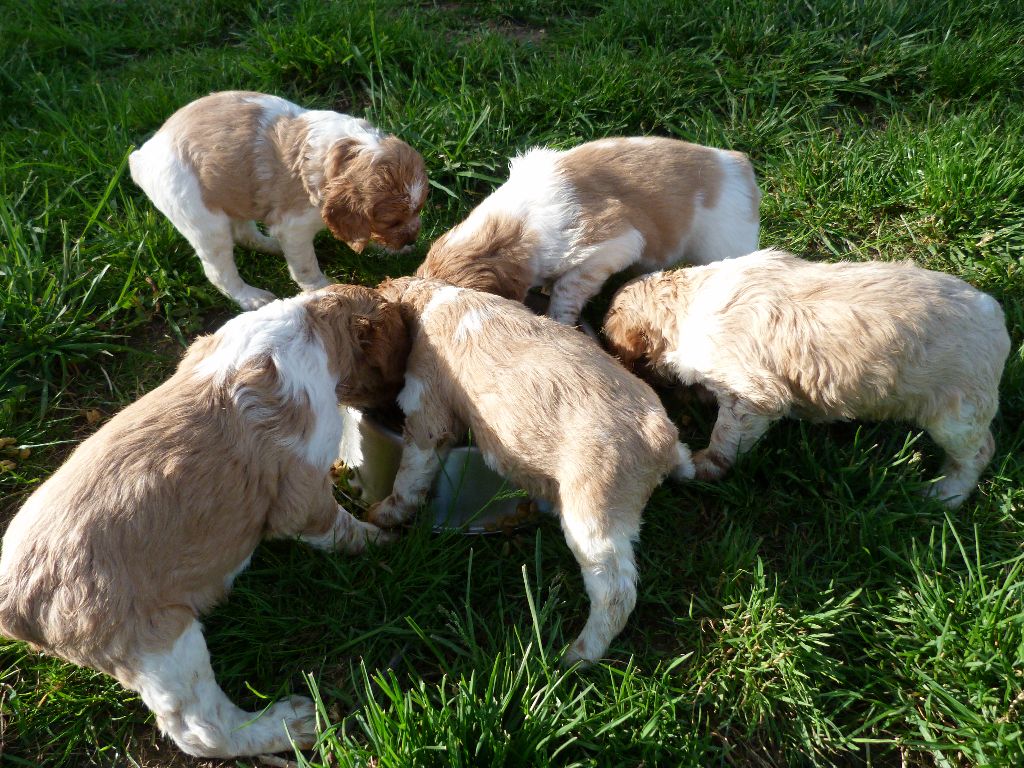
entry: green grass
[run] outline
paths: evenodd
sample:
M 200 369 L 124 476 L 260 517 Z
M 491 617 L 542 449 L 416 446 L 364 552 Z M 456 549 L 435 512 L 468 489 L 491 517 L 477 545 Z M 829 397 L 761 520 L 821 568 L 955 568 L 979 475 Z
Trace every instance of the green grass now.
M 997 454 L 976 495 L 955 515 L 915 494 L 936 472 L 940 456 L 926 438 L 898 424 L 813 426 L 790 422 L 777 426 L 722 484 L 658 488 L 644 516 L 639 606 L 603 665 L 566 673 L 556 662 L 588 612 L 580 576 L 554 521 L 512 538 L 435 537 L 422 524 L 397 544 L 355 559 L 326 556 L 286 542 L 262 546 L 227 602 L 205 621 L 215 669 L 229 696 L 253 709 L 286 692 L 314 691 L 323 707 L 324 735 L 310 765 L 1019 765 L 1024 763 L 1024 143 L 1024 7 L 994 0 L 732 3 L 652 0 L 372 3 L 109 0 L 28 1 L 6 6 L 0 22 L 0 436 L 17 440 L 0 479 L 0 522 L 104 419 L 169 375 L 184 344 L 236 312 L 205 280 L 191 249 L 126 176 L 124 160 L 176 107 L 212 90 L 241 87 L 275 92 L 310 106 L 351 111 L 403 136 L 424 154 L 433 184 L 421 243 L 412 255 L 358 257 L 324 234 L 316 245 L 324 270 L 336 280 L 366 283 L 414 269 L 431 239 L 455 223 L 505 176 L 508 156 L 535 143 L 563 147 L 606 135 L 655 133 L 750 152 L 764 189 L 762 242 L 823 259 L 908 259 L 960 275 L 1002 301 L 1014 342 L 996 422 Z M 173 756 L 138 699 L 103 676 L 35 655 L 21 644 L 0 641 L 0 762 L 6 765 L 169 764 Z M 295 291 L 282 260 L 240 253 L 241 270 L 255 284 L 286 296 Z M 712 413 L 668 397 L 669 408 L 694 446 L 707 439 Z M 588 311 L 595 322 L 608 292 Z

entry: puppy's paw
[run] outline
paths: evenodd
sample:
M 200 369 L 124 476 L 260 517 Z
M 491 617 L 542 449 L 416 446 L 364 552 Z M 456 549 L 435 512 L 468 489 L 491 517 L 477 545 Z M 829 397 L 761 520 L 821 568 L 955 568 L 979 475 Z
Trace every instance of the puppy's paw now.
M 321 274 L 318 278 L 314 278 L 311 280 L 299 282 L 299 285 L 302 290 L 306 292 L 312 292 L 328 286 L 332 284 L 330 280 L 325 276 Z
M 582 638 L 577 638 L 566 652 L 560 661 L 562 668 L 568 668 L 578 664 L 581 668 L 585 668 L 593 664 L 598 659 L 590 654 L 588 654 Z
M 248 286 L 246 290 L 233 297 L 235 300 L 244 311 L 249 311 L 257 309 L 276 300 L 277 297 L 271 292 Z
M 671 474 L 674 479 L 680 482 L 685 482 L 695 479 L 696 473 L 696 468 L 694 459 L 688 447 L 684 444 L 680 442 L 676 447 L 677 463 Z
M 694 479 L 704 481 L 718 481 L 726 474 L 730 464 L 721 454 L 704 448 L 693 455 Z
M 288 734 L 297 747 L 301 749 L 310 749 L 316 741 L 316 710 L 314 702 L 306 697 L 296 695 L 277 702 L 268 709 L 262 716 L 272 723 L 282 723 L 287 730 Z
M 384 528 L 390 528 L 401 524 L 410 517 L 413 511 L 409 506 L 402 501 L 397 495 L 393 493 L 370 507 L 367 514 L 368 520 L 375 525 Z
M 366 543 L 370 543 L 381 546 L 393 543 L 399 539 L 399 533 L 394 530 L 385 529 L 377 526 L 371 523 L 361 523 Z
M 950 509 L 956 509 L 961 506 L 970 490 L 964 491 L 963 484 L 955 481 L 949 478 L 943 478 L 929 485 L 922 493 L 923 496 L 937 500 Z

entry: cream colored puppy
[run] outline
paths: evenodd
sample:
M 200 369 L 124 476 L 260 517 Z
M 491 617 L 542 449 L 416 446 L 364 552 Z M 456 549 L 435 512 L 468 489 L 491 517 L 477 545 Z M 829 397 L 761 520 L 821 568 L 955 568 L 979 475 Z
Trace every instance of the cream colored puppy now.
M 930 493 L 955 508 L 969 495 L 995 450 L 989 426 L 998 406 L 998 385 L 1010 345 L 1001 308 L 995 300 L 953 276 L 920 268 L 909 262 L 813 263 L 781 251 L 765 250 L 708 266 L 657 273 L 628 283 L 615 295 L 603 328 L 612 349 L 627 366 L 645 362 L 687 384 L 701 384 L 717 396 L 720 411 L 708 447 L 694 455 L 698 479 L 718 479 L 741 452 L 749 449 L 774 421 L 790 415 L 818 421 L 901 419 L 920 426 L 947 452 L 941 480 L 930 486 Z
M 216 334 L 195 341 L 170 380 L 120 412 L 90 438 L 25 502 L 5 533 L 0 561 L 0 632 L 63 659 L 103 671 L 140 695 L 164 732 L 189 755 L 226 757 L 272 752 L 313 744 L 315 717 L 313 702 L 296 695 L 257 714 L 238 709 L 216 683 L 198 617 L 223 598 L 262 538 L 297 537 L 317 548 L 357 553 L 380 532 L 373 525 L 358 521 L 334 501 L 329 471 L 343 429 L 337 401 L 370 406 L 393 398 L 401 382 L 409 341 L 397 308 L 368 287 L 332 286 L 318 292 L 276 302 L 227 322 Z
M 591 339 L 502 298 L 429 280 L 402 278 L 381 285 L 382 295 L 401 304 L 413 340 L 404 386 L 397 400 L 406 416 L 403 453 L 392 493 L 369 512 L 371 521 L 387 527 L 406 521 L 424 501 L 440 465 L 440 452 L 470 431 L 489 466 L 529 492 L 553 503 L 569 546 L 580 565 L 592 608 L 585 627 L 568 652 L 567 661 L 599 659 L 625 624 L 635 604 L 637 574 L 632 546 L 639 536 L 641 513 L 653 489 L 670 471 L 681 477 L 693 477 L 691 459 L 656 395 L 647 385 L 623 369 Z
M 316 261 L 313 237 L 325 227 L 359 253 L 371 239 L 395 250 L 415 241 L 420 229 L 420 213 L 429 190 L 422 157 L 406 143 L 373 127 L 367 121 L 331 111 L 307 110 L 274 95 L 230 90 L 209 95 L 180 108 L 129 160 L 131 176 L 195 249 L 210 282 L 248 311 L 274 300 L 274 295 L 245 283 L 238 273 L 233 254 L 234 243 L 285 257 L 293 279 L 303 290 L 314 290 L 329 284 Z M 255 221 L 263 221 L 271 237 L 259 231 Z
M 550 316 L 562 323 L 576 323 L 582 308 L 611 275 L 634 265 L 647 272 L 680 262 L 703 264 L 748 253 L 758 246 L 760 194 L 749 159 L 744 154 L 658 137 L 633 137 L 596 140 L 566 151 L 537 148 L 511 160 L 509 180 L 471 211 L 470 216 L 436 241 L 416 274 L 522 301 L 530 287 L 551 284 Z

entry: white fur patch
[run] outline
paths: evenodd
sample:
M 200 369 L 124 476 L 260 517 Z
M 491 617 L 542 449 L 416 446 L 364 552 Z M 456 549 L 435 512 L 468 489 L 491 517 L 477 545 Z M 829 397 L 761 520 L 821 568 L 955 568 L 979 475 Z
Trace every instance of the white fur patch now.
M 525 221 L 538 240 L 533 266 L 539 277 L 545 279 L 561 272 L 561 260 L 572 245 L 573 237 L 571 226 L 578 211 L 572 187 L 558 167 L 557 162 L 562 153 L 550 149 L 533 148 L 511 160 L 509 179 L 480 203 L 470 214 L 468 218 L 451 230 L 447 243 L 452 247 L 482 228 L 492 214 Z
M 743 272 L 774 256 L 774 251 L 764 249 L 739 262 L 730 259 L 691 269 L 710 272 L 710 276 L 697 293 L 679 327 L 674 346 L 665 356 L 667 361 L 674 366 L 677 375 L 683 384 L 692 384 L 700 382 L 704 375 L 714 370 L 720 351 L 716 338 L 720 326 L 717 316 L 733 298 L 742 279 Z
M 691 230 L 673 252 L 672 261 L 683 257 L 692 264 L 707 264 L 724 259 L 742 256 L 754 251 L 758 248 L 759 232 L 758 200 L 752 199 L 752 188 L 747 166 L 733 155 L 723 150 L 718 150 L 718 160 L 723 173 L 721 189 L 713 207 L 707 207 L 702 195 L 698 197 L 696 212 Z
M 249 360 L 261 354 L 269 354 L 277 370 L 281 395 L 292 400 L 306 400 L 314 414 L 314 430 L 306 441 L 297 437 L 286 445 L 295 454 L 326 471 L 336 457 L 342 434 L 342 419 L 337 407 L 336 382 L 330 371 L 323 343 L 316 337 L 310 338 L 305 303 L 317 294 L 304 294 L 290 299 L 275 301 L 256 311 L 240 315 L 227 322 L 217 333 L 218 344 L 210 355 L 196 366 L 196 375 L 211 376 L 218 385 Z M 237 390 L 231 394 L 236 407 L 240 407 L 247 393 Z
M 303 113 L 304 109 L 282 98 L 267 94 L 255 94 L 255 95 L 243 97 L 242 102 L 259 104 L 263 110 L 261 118 L 261 124 L 264 129 L 269 128 L 282 116 L 295 117 Z
M 228 699 L 215 680 L 200 624 L 194 620 L 168 650 L 139 655 L 137 669 L 130 675 L 129 686 L 139 692 L 144 702 L 157 716 L 159 726 L 187 753 L 199 756 L 229 756 L 281 751 L 291 745 L 284 728 L 286 723 L 296 740 L 312 743 L 315 712 L 310 702 L 296 698 L 275 704 L 258 715 L 241 710 Z
M 408 500 L 415 500 L 418 504 L 433 480 L 439 466 L 437 454 L 434 448 L 423 449 L 410 442 L 406 442 L 403 448 L 400 469 L 396 476 L 393 493 Z
M 425 389 L 424 381 L 413 375 L 407 375 L 405 379 L 405 383 L 403 388 L 397 397 L 398 405 L 407 416 L 419 410 Z
M 454 332 L 453 337 L 456 342 L 462 342 L 466 340 L 471 336 L 478 334 L 482 330 L 484 321 L 488 318 L 493 315 L 493 310 L 489 308 L 472 308 L 465 313 L 461 318 Z
M 449 285 L 441 288 L 435 291 L 426 305 L 421 315 L 421 322 L 427 322 L 429 315 L 439 307 L 450 302 L 455 301 L 457 297 L 464 289 L 456 286 Z
M 572 259 L 564 262 L 564 267 L 569 268 L 585 263 L 587 274 L 616 273 L 637 262 L 643 253 L 646 241 L 640 231 L 630 226 L 625 232 L 615 237 L 588 247 L 577 249 L 572 255 Z
M 410 211 L 413 211 L 424 202 L 427 190 L 424 178 L 418 178 L 409 185 L 407 190 L 410 200 Z
M 310 110 L 304 112 L 300 118 L 307 126 L 307 140 L 312 147 L 324 154 L 334 143 L 343 138 L 355 138 L 362 141 L 368 149 L 376 149 L 383 137 L 383 133 L 364 120 L 336 112 L 323 110 Z
M 347 406 L 338 406 L 342 422 L 342 434 L 338 450 L 340 460 L 348 467 L 353 469 L 362 466 L 364 458 L 362 447 L 361 423 L 364 415 L 360 410 Z
M 225 576 L 224 581 L 225 588 L 230 589 L 238 575 L 244 571 L 250 564 L 252 555 L 251 554 L 243 560 L 238 566 Z
M 691 452 L 687 445 L 679 442 L 676 447 L 678 462 L 671 475 L 678 480 L 685 481 L 695 479 L 696 471 L 692 458 Z

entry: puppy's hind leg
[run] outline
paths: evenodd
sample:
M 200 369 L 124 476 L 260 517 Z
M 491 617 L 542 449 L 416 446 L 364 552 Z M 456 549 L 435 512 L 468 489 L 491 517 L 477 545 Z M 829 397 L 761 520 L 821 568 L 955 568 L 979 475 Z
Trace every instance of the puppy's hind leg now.
M 230 701 L 215 680 L 207 648 L 199 623 L 194 620 L 164 651 L 144 653 L 134 662 L 134 671 L 117 676 L 126 686 L 139 692 L 146 705 L 155 713 L 160 729 L 188 754 L 203 757 L 234 757 L 291 750 L 293 741 L 300 748 L 309 748 L 315 742 L 315 707 L 309 699 L 296 696 L 278 702 L 258 713 L 244 711 Z
M 613 275 L 638 261 L 643 251 L 644 239 L 637 229 L 630 228 L 627 232 L 589 248 L 581 263 L 557 279 L 552 286 L 551 299 L 547 314 L 553 319 L 564 324 L 576 324 L 585 303 L 600 291 L 603 284 Z
M 242 221 L 232 220 L 231 224 L 233 240 L 238 244 L 256 251 L 279 256 L 283 254 L 280 242 L 275 238 L 263 234 L 258 228 L 255 221 Z
M 973 406 L 964 404 L 959 415 L 947 414 L 926 427 L 929 434 L 947 453 L 941 471 L 943 477 L 928 488 L 927 495 L 940 500 L 951 508 L 958 508 L 975 487 L 981 474 L 992 458 L 995 448 L 994 438 L 988 426 L 991 416 L 986 411 L 979 423 Z
M 179 199 L 172 205 L 161 208 L 179 231 L 193 247 L 202 264 L 206 276 L 217 289 L 236 302 L 245 310 L 252 310 L 271 302 L 276 298 L 272 293 L 258 289 L 245 283 L 238 272 L 234 257 L 234 242 L 231 219 L 226 214 L 209 211 L 201 201 L 197 185 L 195 190 Z
M 639 538 L 640 510 L 646 499 L 635 500 L 632 506 L 614 509 L 607 506 L 607 499 L 596 498 L 583 486 L 560 492 L 560 512 L 562 528 L 567 542 L 581 568 L 584 584 L 590 600 L 590 612 L 583 630 L 567 651 L 562 663 L 569 664 L 579 661 L 594 662 L 603 656 L 612 640 L 622 631 L 635 605 L 637 573 L 632 543 Z

